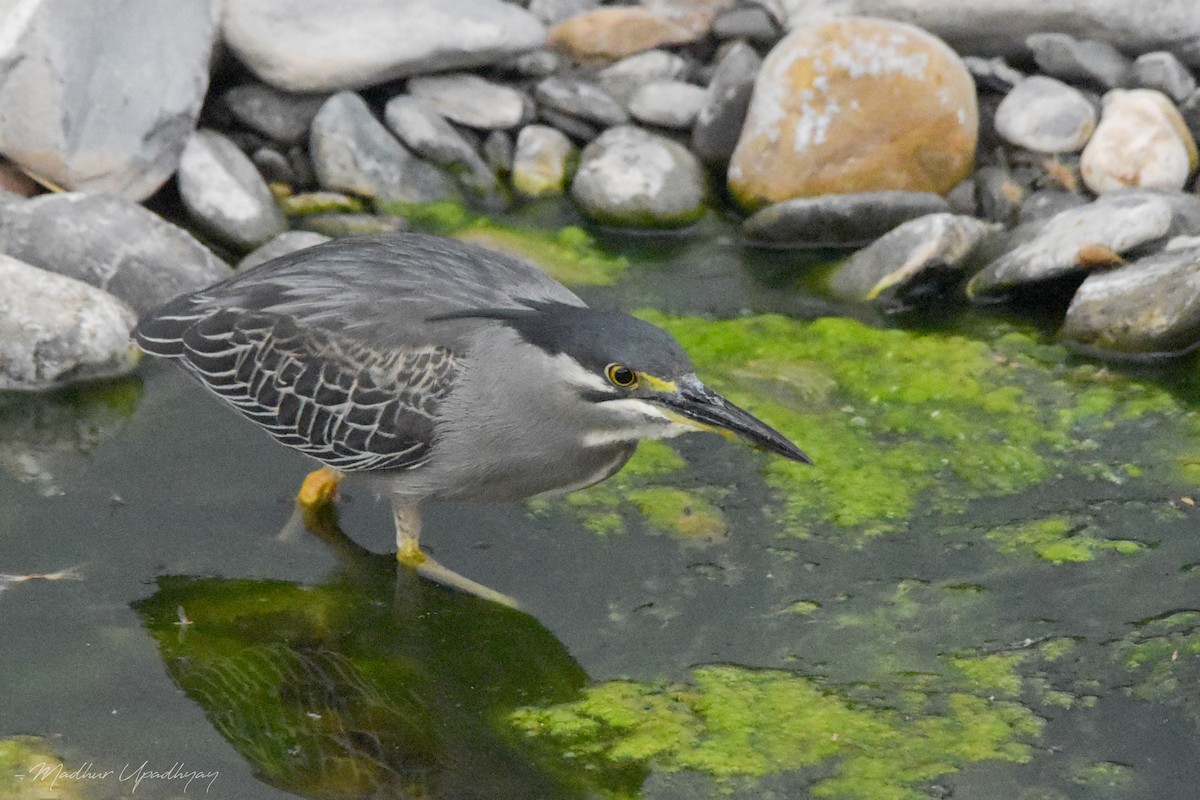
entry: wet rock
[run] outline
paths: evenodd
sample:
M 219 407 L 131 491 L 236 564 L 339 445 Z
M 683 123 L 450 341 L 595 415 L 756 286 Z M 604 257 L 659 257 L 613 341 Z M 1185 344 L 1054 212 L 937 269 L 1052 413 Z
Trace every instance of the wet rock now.
M 110 294 L 80 281 L 43 270 L 6 255 L 0 255 L 0 390 L 45 390 L 73 382 L 128 373 L 136 363 L 137 355 L 128 335 L 137 321 L 134 312 Z
M 237 265 L 239 270 L 245 270 L 287 254 L 308 248 L 330 240 L 329 236 L 314 232 L 299 230 L 292 230 L 281 233 L 244 257 Z
M 535 17 L 516 5 L 498 0 L 440 0 L 434 4 L 420 0 L 350 0 L 338 4 L 320 0 L 239 0 L 224 4 L 221 27 L 224 39 L 241 61 L 266 83 L 292 92 L 315 92 L 362 88 L 396 78 L 496 63 L 511 55 L 542 46 L 546 29 Z
M 473 195 L 479 198 L 498 201 L 504 194 L 493 169 L 457 130 L 423 98 L 399 94 L 390 100 L 385 107 L 385 119 L 388 125 L 406 145 L 418 154 L 433 163 L 446 168 Z
M 571 186 L 571 196 L 586 214 L 603 223 L 633 227 L 678 227 L 693 222 L 703 215 L 707 196 L 706 176 L 700 163 L 686 148 L 673 141 L 632 126 L 617 126 L 604 132 L 582 151 L 579 167 Z
M 681 129 L 692 127 L 706 98 L 706 89 L 679 81 L 657 81 L 645 85 L 635 92 L 629 103 L 629 112 L 633 117 L 641 122 L 666 128 Z
M 522 129 L 517 138 L 512 168 L 512 183 L 515 191 L 527 197 L 536 197 L 562 193 L 565 188 L 571 160 L 575 153 L 575 147 L 567 137 L 556 129 L 540 125 L 529 125 Z
M 995 117 L 995 129 L 1009 143 L 1038 152 L 1047 153 L 1077 152 L 1084 147 L 1095 129 L 1097 120 L 1096 110 L 1084 95 L 1077 90 L 1055 79 L 1042 76 L 1033 76 L 1018 83 L 999 105 Z
M 598 5 L 598 0 L 530 0 L 527 7 L 529 12 L 535 16 L 547 26 L 551 26 L 575 16 L 594 10 Z
M 285 92 L 263 84 L 251 83 L 230 88 L 222 97 L 225 108 L 243 125 L 275 142 L 286 145 L 294 145 L 302 142 L 307 138 L 311 121 L 327 98 L 324 94 L 296 94 Z
M 1000 229 L 999 225 L 984 222 L 969 216 L 941 213 L 924 216 L 905 222 L 850 257 L 833 275 L 829 286 L 836 296 L 853 301 L 874 301 L 887 308 L 899 308 L 908 305 L 921 295 L 930 297 L 964 277 L 964 263 L 984 237 Z
M 452 197 L 456 194 L 450 179 L 435 167 L 416 157 L 401 145 L 371 113 L 365 102 L 353 92 L 342 92 L 332 96 L 322 107 L 312 123 L 310 151 L 319 183 L 323 188 L 387 200 L 414 203 L 434 202 Z
M 1161 91 L 1178 103 L 1185 101 L 1197 88 L 1196 80 L 1189 70 L 1171 52 L 1157 51 L 1140 55 L 1134 62 L 1129 82 L 1133 86 Z
M 1014 231 L 1015 240 L 1020 243 L 990 263 L 968 283 L 967 292 L 972 299 L 987 301 L 1000 297 L 1019 286 L 1047 281 L 1091 268 L 1098 262 L 1109 263 L 1138 247 L 1163 239 L 1173 232 L 1177 211 L 1166 196 L 1148 192 L 1125 192 L 1106 196 L 1086 205 L 1061 212 L 1045 222 L 1027 223 Z
M 1195 348 L 1200 342 L 1200 248 L 1191 247 L 1148 257 L 1110 271 L 1091 275 L 1081 284 L 1070 304 L 1060 336 L 1067 341 L 1091 350 L 1127 355 L 1146 355 L 1179 353 Z
M 281 198 L 279 202 L 282 209 L 287 216 L 301 216 L 320 213 L 339 212 L 358 213 L 364 210 L 364 203 L 357 198 L 342 193 L 325 191 L 315 191 L 297 193 Z
M 681 80 L 688 74 L 688 62 L 681 56 L 662 50 L 655 49 L 627 57 L 599 71 L 596 76 L 599 87 L 620 104 L 626 105 L 636 90 L 647 83 L 662 80 Z
M 790 200 L 765 207 L 744 221 L 743 231 L 747 238 L 760 245 L 779 246 L 822 247 L 860 246 L 876 239 L 902 223 L 925 215 L 950 211 L 948 205 L 941 196 L 931 193 L 888 191 L 852 194 L 828 195 Z
M 413 78 L 408 83 L 408 91 L 412 96 L 423 100 L 444 117 L 456 123 L 472 128 L 487 130 L 513 128 L 524 120 L 527 112 L 526 99 L 521 92 L 467 73 L 450 74 Z
M 1008 92 L 1027 77 L 1021 72 L 1013 68 L 1002 57 L 986 58 L 975 56 L 963 56 L 963 62 L 975 81 L 977 89 L 1002 93 Z
M 99 3 L 88 0 L 33 0 L 4 7 L 0 50 L 0 151 L 35 175 L 64 188 L 142 200 L 157 190 L 173 173 L 197 119 L 207 89 L 209 61 L 215 38 L 210 0 L 144 4 L 127 0 Z
M 1061 212 L 1082 206 L 1088 202 L 1086 198 L 1077 193 L 1063 190 L 1045 189 L 1032 192 L 1023 200 L 1017 214 L 1017 219 L 1019 223 L 1047 220 Z
M 626 123 L 629 118 L 625 110 L 611 97 L 596 85 L 580 79 L 560 77 L 550 77 L 539 82 L 534 89 L 534 96 L 538 102 L 553 110 L 606 127 Z
M 400 216 L 359 213 L 344 213 L 332 212 L 305 216 L 297 222 L 297 229 L 318 233 L 331 238 L 338 238 L 347 236 L 397 232 L 409 230 L 411 225 L 406 218 Z
M 742 6 L 720 15 L 714 22 L 712 32 L 716 37 L 724 39 L 739 38 L 766 44 L 774 44 L 783 34 L 782 28 L 767 10 L 760 6 Z
M 1036 33 L 1026 38 L 1026 43 L 1039 67 L 1048 75 L 1065 81 L 1088 83 L 1104 89 L 1112 89 L 1122 85 L 1130 69 L 1130 62 L 1110 42 L 1090 39 L 1077 39 L 1065 33 Z
M 187 210 L 201 226 L 218 238 L 240 250 L 247 251 L 280 233 L 285 227 L 284 217 L 261 174 L 247 156 L 225 137 L 215 131 L 200 130 L 193 135 L 183 153 L 177 178 L 181 197 Z
M 185 231 L 133 202 L 110 196 L 70 193 L 41 196 L 0 206 L 0 251 L 40 268 L 77 279 L 111 293 L 142 314 L 179 295 L 208 286 L 233 274 L 229 267 Z
M 1154 90 L 1138 89 L 1134 90 L 1115 90 L 1105 95 L 1099 125 L 1082 153 L 1081 170 L 1083 179 L 1088 188 L 1098 194 L 1132 188 L 1180 190 L 1197 166 L 1197 146 L 1181 116 L 1167 97 Z
M 538 115 L 541 120 L 578 142 L 589 142 L 595 139 L 600 133 L 600 129 L 594 124 L 545 106 L 541 106 L 538 111 Z
M 1009 170 L 994 165 L 977 169 L 974 179 L 975 200 L 980 216 L 989 221 L 1008 224 L 1014 220 L 1021 204 L 1027 195 L 1028 187 L 1016 179 Z
M 699 34 L 685 26 L 641 7 L 631 6 L 601 8 L 570 18 L 552 27 L 547 34 L 547 44 L 579 62 L 597 62 L 614 61 L 658 47 L 685 44 L 697 39 Z
M 742 130 L 756 77 L 763 61 L 753 48 L 743 43 L 735 43 L 720 60 L 708 85 L 704 102 L 699 111 L 692 135 L 692 147 L 703 161 L 715 164 L 727 162 L 733 153 Z
M 974 83 L 958 57 L 945 44 L 913 26 L 876 19 L 854 18 L 796 30 L 776 45 L 759 71 L 744 128 L 728 169 L 729 188 L 736 201 L 748 210 L 796 197 L 884 190 L 947 192 L 969 173 L 973 164 L 978 122 Z

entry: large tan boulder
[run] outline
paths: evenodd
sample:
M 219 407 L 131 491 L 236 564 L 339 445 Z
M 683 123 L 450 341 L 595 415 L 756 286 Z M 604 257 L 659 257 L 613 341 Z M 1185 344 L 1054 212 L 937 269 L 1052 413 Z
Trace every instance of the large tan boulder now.
M 885 190 L 946 192 L 971 173 L 979 125 L 974 83 L 959 57 L 939 39 L 911 25 L 860 16 L 795 30 L 775 46 L 759 71 L 745 124 L 727 173 L 731 194 L 748 210 L 797 197 Z

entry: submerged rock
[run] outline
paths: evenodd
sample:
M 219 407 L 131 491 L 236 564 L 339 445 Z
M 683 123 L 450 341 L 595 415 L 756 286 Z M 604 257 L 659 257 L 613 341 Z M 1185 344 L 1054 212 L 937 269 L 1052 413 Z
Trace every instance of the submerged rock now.
M 919 294 L 933 294 L 955 283 L 964 276 L 964 263 L 984 237 L 1002 227 L 968 216 L 940 213 L 925 216 L 903 223 L 848 259 L 832 276 L 830 286 L 835 295 L 852 301 L 873 301 L 888 308 L 904 307 Z
M 937 194 L 913 192 L 881 191 L 852 194 L 839 194 L 785 201 L 763 208 L 744 221 L 743 232 L 753 243 L 773 246 L 832 247 L 860 246 L 876 239 L 902 223 L 925 215 L 950 211 L 947 202 Z
M 995 128 L 1008 142 L 1041 153 L 1061 153 L 1078 151 L 1086 145 L 1096 127 L 1097 117 L 1096 110 L 1081 92 L 1057 80 L 1043 76 L 1031 76 L 1017 84 L 998 106 L 995 117 Z
M 301 250 L 329 241 L 330 237 L 316 232 L 300 230 L 291 230 L 281 233 L 244 257 L 237 265 L 239 270 L 248 269 L 287 254 Z
M 80 281 L 43 270 L 6 255 L 0 255 L 0 390 L 45 390 L 78 381 L 123 374 L 131 371 L 137 360 L 137 352 L 128 335 L 138 320 L 132 310 L 110 294 Z
M 466 127 L 488 130 L 513 128 L 524 120 L 527 112 L 526 99 L 522 93 L 510 87 L 495 83 L 469 73 L 456 73 L 412 78 L 408 83 L 408 91 L 414 97 L 422 100 L 444 117 Z
M 1114 90 L 1105 95 L 1100 123 L 1082 154 L 1080 167 L 1085 185 L 1097 194 L 1132 188 L 1155 189 L 1169 191 L 1181 189 L 1197 167 L 1197 146 L 1182 117 L 1168 98 L 1156 90 L 1137 89 L 1133 90 Z
M 515 191 L 529 198 L 562 193 L 565 189 L 571 159 L 576 153 L 575 147 L 567 137 L 556 129 L 540 125 L 529 125 L 522 129 L 517 139 L 512 168 L 512 183 Z

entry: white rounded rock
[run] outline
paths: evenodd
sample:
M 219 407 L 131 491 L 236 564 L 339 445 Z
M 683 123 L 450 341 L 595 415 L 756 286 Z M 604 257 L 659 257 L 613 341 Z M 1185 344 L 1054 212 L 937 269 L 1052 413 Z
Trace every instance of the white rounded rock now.
M 653 81 L 637 89 L 630 99 L 628 106 L 631 116 L 642 122 L 667 128 L 680 129 L 690 128 L 695 122 L 706 99 L 706 90 L 702 87 L 680 81 Z
M 1197 166 L 1197 145 L 1178 111 L 1166 96 L 1154 89 L 1112 90 L 1105 95 L 1100 122 L 1081 156 L 1080 168 L 1084 184 L 1097 194 L 1136 188 L 1176 191 L 1182 189 Z
M 1097 122 L 1096 110 L 1082 93 L 1070 86 L 1055 79 L 1043 76 L 1032 76 L 1019 82 L 1001 102 L 996 110 L 995 125 L 998 132 L 1007 142 L 1036 152 L 1053 154 L 1076 152 L 1085 146 L 1095 130 Z

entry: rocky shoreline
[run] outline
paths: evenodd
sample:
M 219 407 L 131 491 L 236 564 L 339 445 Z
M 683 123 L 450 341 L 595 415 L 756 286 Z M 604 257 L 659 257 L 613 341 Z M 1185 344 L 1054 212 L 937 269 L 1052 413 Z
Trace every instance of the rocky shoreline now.
M 161 7 L 110 0 L 21 3 L 0 24 L 0 389 L 35 390 L 129 371 L 137 360 L 126 336 L 138 313 L 252 264 L 339 235 L 407 227 L 406 213 L 449 201 L 488 214 L 556 195 L 599 226 L 683 231 L 710 212 L 738 216 L 749 247 L 845 247 L 848 257 L 829 281 L 834 296 L 895 311 L 961 297 L 975 303 L 1023 303 L 1044 295 L 1063 296 L 1063 341 L 1105 359 L 1154 358 L 1187 352 L 1200 345 L 1200 199 L 1195 190 L 1200 112 L 1200 11 L 1184 0 L 1150 0 L 1131 10 L 1118 0 L 1089 0 L 1057 14 L 1027 0 L 968 3 L 939 0 L 646 0 L 633 6 L 593 0 L 359 0 L 337 5 L 317 0 L 181 0 Z M 195 236 L 152 212 L 165 194 L 180 198 Z

